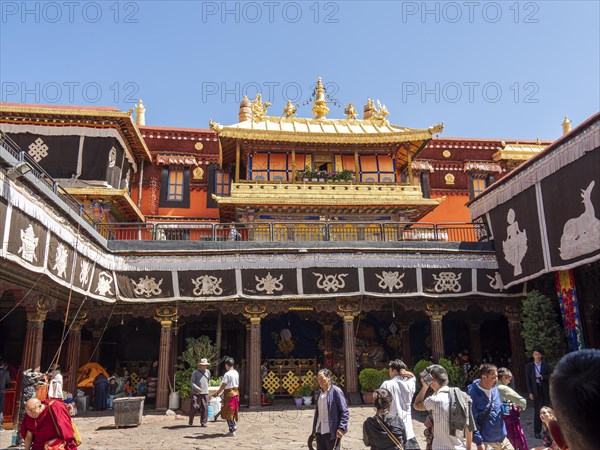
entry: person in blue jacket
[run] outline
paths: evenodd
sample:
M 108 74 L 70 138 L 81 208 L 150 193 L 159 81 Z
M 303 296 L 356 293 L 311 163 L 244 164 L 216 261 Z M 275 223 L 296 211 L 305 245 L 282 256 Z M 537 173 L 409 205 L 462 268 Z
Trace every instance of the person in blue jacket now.
M 332 384 L 331 379 L 331 371 L 327 369 L 320 369 L 317 375 L 317 380 L 321 389 L 318 395 L 317 405 L 315 409 L 312 431 L 312 436 L 316 436 L 317 450 L 335 450 L 340 448 L 341 439 L 348 429 L 349 413 L 346 400 L 343 391 L 338 387 Z
M 480 370 L 481 374 L 481 379 L 476 379 L 472 384 L 468 386 L 468 393 L 472 400 L 472 407 L 473 415 L 477 429 L 473 434 L 473 441 L 477 446 L 477 450 L 515 450 L 508 439 L 502 415 L 502 403 L 497 386 L 498 378 L 497 367 L 491 364 L 481 364 Z

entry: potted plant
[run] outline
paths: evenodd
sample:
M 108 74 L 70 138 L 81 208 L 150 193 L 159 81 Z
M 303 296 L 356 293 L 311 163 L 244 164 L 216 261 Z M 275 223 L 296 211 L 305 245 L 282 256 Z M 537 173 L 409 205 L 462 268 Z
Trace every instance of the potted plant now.
M 303 400 L 302 395 L 300 391 L 300 387 L 298 387 L 292 394 L 294 398 L 296 407 L 299 408 L 302 406 Z
M 299 392 L 304 401 L 304 405 L 310 405 L 312 404 L 312 400 L 313 390 L 311 386 L 307 384 L 303 384 L 299 390 Z
M 275 397 L 275 394 L 273 393 L 266 392 L 265 395 L 265 403 L 270 406 L 273 405 Z
M 222 361 L 218 359 L 218 352 L 208 336 L 201 336 L 198 338 L 186 338 L 186 348 L 178 358 L 180 362 L 177 366 L 177 370 L 175 374 L 175 384 L 174 389 L 178 393 L 181 400 L 181 408 L 184 413 L 189 412 L 191 401 L 191 388 L 190 381 L 192 373 L 196 369 L 198 362 L 203 358 L 207 358 L 209 362 L 209 367 L 212 368 Z
M 327 177 L 327 172 L 323 170 L 321 170 L 316 173 L 319 182 L 325 182 L 325 180 Z
M 373 404 L 373 391 L 379 388 L 384 381 L 389 378 L 389 372 L 386 370 L 379 370 L 371 368 L 365 368 L 360 371 L 359 376 L 359 380 L 362 397 L 365 404 Z

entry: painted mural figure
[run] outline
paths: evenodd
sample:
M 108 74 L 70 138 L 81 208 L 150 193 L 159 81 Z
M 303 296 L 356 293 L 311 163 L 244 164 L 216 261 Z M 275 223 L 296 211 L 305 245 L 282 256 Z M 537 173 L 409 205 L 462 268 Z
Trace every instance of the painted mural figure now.
M 591 200 L 591 194 L 596 181 L 592 181 L 587 188 L 581 190 L 582 202 L 585 208 L 583 214 L 578 217 L 568 220 L 564 226 L 560 244 L 560 255 L 563 260 L 569 260 L 592 252 L 600 248 L 600 220 L 595 216 L 595 212 L 593 204 Z
M 514 276 L 520 275 L 522 271 L 521 263 L 527 251 L 527 234 L 525 229 L 519 230 L 518 222 L 515 219 L 515 213 L 512 208 L 508 210 L 507 219 L 508 223 L 506 240 L 502 242 L 505 260 L 514 267 Z

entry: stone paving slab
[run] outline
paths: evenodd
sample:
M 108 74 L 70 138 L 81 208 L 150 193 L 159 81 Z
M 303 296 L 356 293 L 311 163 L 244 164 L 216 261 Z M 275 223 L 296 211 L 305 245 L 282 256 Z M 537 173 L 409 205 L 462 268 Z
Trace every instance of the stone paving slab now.
M 206 429 L 198 426 L 198 416 L 193 427 L 187 426 L 188 418 L 182 415 L 170 416 L 151 410 L 146 412 L 139 427 L 115 428 L 112 410 L 100 413 L 90 412 L 84 417 L 77 417 L 75 420 L 83 440 L 82 450 L 185 450 L 189 449 L 208 450 L 218 449 L 247 450 L 294 450 L 307 449 L 307 440 L 311 430 L 314 411 L 314 407 L 305 407 L 298 409 L 282 400 L 281 404 L 257 410 L 241 409 L 240 419 L 235 437 L 227 437 L 227 424 L 222 419 L 214 423 L 211 419 Z M 374 413 L 372 406 L 351 406 L 349 431 L 342 441 L 342 450 L 357 450 L 366 448 L 362 441 L 362 425 L 365 419 Z M 540 441 L 533 437 L 533 407 L 522 413 L 522 420 L 529 446 L 539 445 Z M 426 414 L 414 411 L 413 422 L 417 438 L 424 449 L 423 424 Z M 5 448 L 10 439 L 10 431 L 0 434 L 0 448 Z

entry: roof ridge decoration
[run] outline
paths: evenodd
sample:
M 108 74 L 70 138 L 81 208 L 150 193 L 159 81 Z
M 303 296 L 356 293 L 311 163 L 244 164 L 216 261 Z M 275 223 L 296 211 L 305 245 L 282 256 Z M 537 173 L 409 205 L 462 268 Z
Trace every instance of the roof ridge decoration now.
M 325 91 L 323 86 L 321 77 L 318 77 L 317 84 L 315 90 L 315 95 L 316 99 L 313 104 L 312 112 L 316 120 L 320 120 L 325 119 L 329 111 L 325 97 Z

